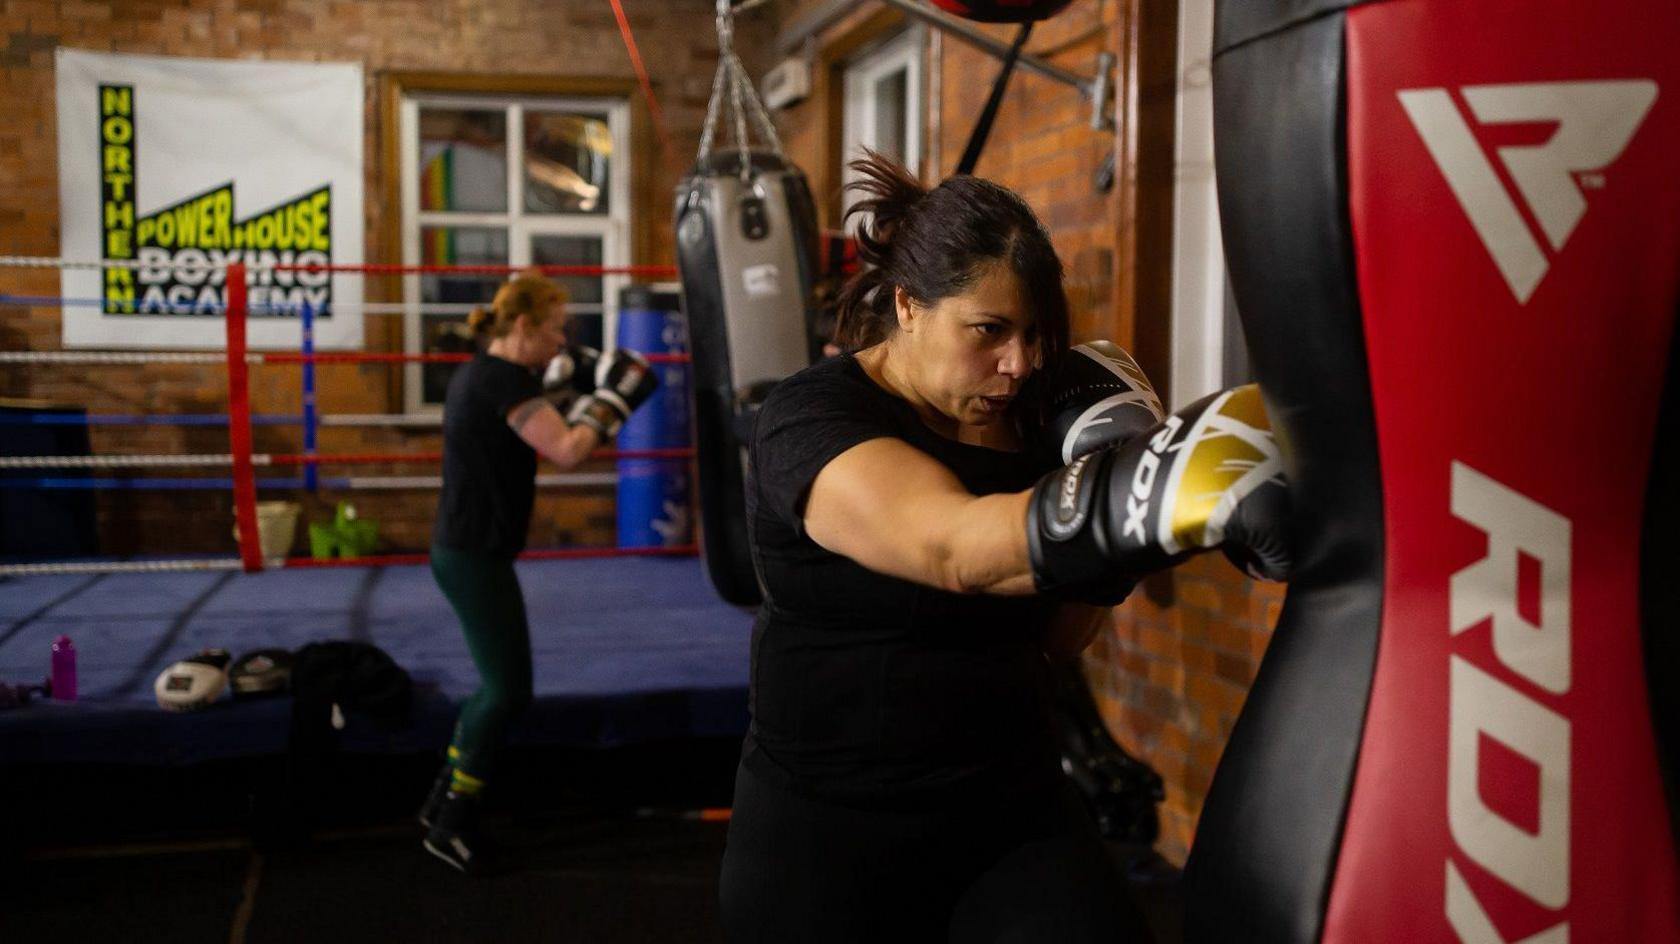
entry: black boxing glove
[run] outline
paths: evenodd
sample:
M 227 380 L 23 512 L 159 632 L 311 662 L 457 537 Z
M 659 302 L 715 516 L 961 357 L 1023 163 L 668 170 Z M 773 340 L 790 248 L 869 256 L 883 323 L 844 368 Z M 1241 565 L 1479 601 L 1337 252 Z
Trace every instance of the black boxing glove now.
M 1163 417 L 1162 405 L 1143 371 L 1126 351 L 1110 341 L 1103 340 L 1076 345 L 1046 364 L 1030 378 L 1023 398 L 1029 409 L 1037 408 L 1041 415 L 1023 422 L 1023 445 L 1045 471 L 1066 465 L 1084 455 L 1125 442 L 1157 425 Z
M 1090 454 L 1044 477 L 1035 487 L 1029 504 L 1027 529 L 1034 580 L 1040 591 L 1095 604 L 1113 605 L 1123 600 L 1137 579 L 1218 546 L 1233 562 L 1257 579 L 1286 580 L 1292 564 L 1287 538 L 1290 508 L 1280 453 L 1257 386 L 1251 384 L 1205 397 L 1125 444 Z
M 635 352 L 624 349 L 615 349 L 601 355 L 596 367 L 593 391 L 580 397 L 568 413 L 567 422 L 573 425 L 583 424 L 594 428 L 604 440 L 613 438 L 632 412 L 649 398 L 657 387 L 657 378 L 648 362 Z
M 542 379 L 543 396 L 562 410 L 568 408 L 579 396 L 593 392 L 596 385 L 595 377 L 601 355 L 597 349 L 582 345 L 569 345 L 561 350 L 546 366 Z

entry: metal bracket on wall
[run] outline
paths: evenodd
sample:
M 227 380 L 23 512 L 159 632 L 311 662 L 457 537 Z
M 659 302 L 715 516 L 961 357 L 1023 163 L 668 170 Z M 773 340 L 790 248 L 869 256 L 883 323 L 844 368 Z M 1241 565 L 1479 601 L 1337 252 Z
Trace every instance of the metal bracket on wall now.
M 1099 56 L 1095 75 L 1087 78 L 1049 63 L 1033 55 L 1021 53 L 1016 60 L 1019 66 L 1076 89 L 1091 105 L 1090 127 L 1095 130 L 1109 130 L 1115 127 L 1110 99 L 1115 55 L 1104 50 Z M 947 32 L 1002 61 L 1010 55 L 1010 44 L 992 37 L 967 21 L 915 0 L 880 0 L 885 4 Z

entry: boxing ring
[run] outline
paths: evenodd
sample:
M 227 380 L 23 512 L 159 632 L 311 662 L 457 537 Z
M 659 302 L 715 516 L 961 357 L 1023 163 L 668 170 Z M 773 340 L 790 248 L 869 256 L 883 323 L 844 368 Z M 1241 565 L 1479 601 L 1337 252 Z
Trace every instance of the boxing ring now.
M 80 698 L 75 703 L 38 699 L 24 709 L 0 712 L 0 756 L 17 763 L 179 763 L 286 752 L 290 720 L 290 696 L 218 703 L 197 712 L 170 714 L 156 707 L 152 680 L 174 661 L 208 646 L 240 652 L 267 647 L 295 649 L 315 640 L 348 639 L 381 647 L 409 672 L 415 687 L 413 724 L 406 730 L 388 733 L 349 714 L 339 740 L 341 750 L 406 753 L 445 746 L 460 704 L 479 684 L 456 619 L 425 567 L 372 564 L 311 571 L 56 574 L 9 578 L 0 587 L 0 679 L 39 677 L 50 642 L 59 634 L 71 635 L 79 651 Z M 512 743 L 586 747 L 690 737 L 735 737 L 744 732 L 747 715 L 747 647 L 751 616 L 716 599 L 695 558 L 621 558 L 530 560 L 517 565 L 532 623 L 534 703 L 512 734 Z
M 291 728 L 290 696 L 217 702 L 197 712 L 170 714 L 157 708 L 151 683 L 169 664 L 208 647 L 242 652 L 343 639 L 375 645 L 407 671 L 415 684 L 412 724 L 397 731 L 384 730 L 349 712 L 337 739 L 340 750 L 403 753 L 446 745 L 459 705 L 479 684 L 454 614 L 433 581 L 423 552 L 328 558 L 264 557 L 255 505 L 258 493 L 436 488 L 434 475 L 322 476 L 320 468 L 438 464 L 437 452 L 329 453 L 315 448 L 322 426 L 439 425 L 437 416 L 320 414 L 315 408 L 317 363 L 464 362 L 470 354 L 315 352 L 311 343 L 313 311 L 254 311 L 244 291 L 248 267 L 228 264 L 224 352 L 0 351 L 8 370 L 177 362 L 226 365 L 228 395 L 226 413 L 33 415 L 0 418 L 6 425 L 224 426 L 228 429 L 228 452 L 190 455 L 0 456 L 0 488 L 11 490 L 231 490 L 238 531 L 238 556 L 157 553 L 137 558 L 0 562 L 0 681 L 39 682 L 53 638 L 67 634 L 78 650 L 79 698 L 72 702 L 38 698 L 18 710 L 0 711 L 0 758 L 19 763 L 185 763 L 287 752 Z M 511 734 L 511 742 L 581 748 L 681 738 L 738 737 L 746 730 L 749 612 L 719 601 L 689 543 L 648 547 L 558 547 L 527 550 L 517 567 L 530 615 L 534 672 L 533 706 Z M 299 413 L 252 416 L 250 389 L 258 369 L 303 370 Z M 301 351 L 253 352 L 244 341 L 249 316 L 294 313 L 303 325 Z M 357 275 L 438 273 L 503 277 L 512 266 L 275 266 L 272 271 L 307 268 Z M 303 449 L 295 453 L 253 453 L 251 431 L 254 425 L 301 426 Z M 691 462 L 693 449 L 599 450 L 589 461 Z M 669 275 L 669 268 L 544 267 L 545 275 Z M 538 475 L 538 488 L 611 484 L 613 472 Z M 131 263 L 1 259 L 2 268 L 120 267 Z M 79 300 L 0 294 L 0 305 L 68 305 Z M 685 364 L 686 353 L 647 354 L 655 364 Z M 368 313 L 399 313 L 411 305 L 397 303 Z M 289 476 L 258 475 L 258 470 L 288 470 Z

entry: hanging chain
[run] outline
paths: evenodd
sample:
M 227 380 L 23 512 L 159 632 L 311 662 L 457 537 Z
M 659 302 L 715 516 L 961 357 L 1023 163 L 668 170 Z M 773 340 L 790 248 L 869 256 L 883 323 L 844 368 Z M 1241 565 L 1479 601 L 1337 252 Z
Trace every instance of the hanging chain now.
M 719 64 L 714 78 L 696 161 L 703 162 L 710 154 L 715 143 L 718 121 L 727 107 L 739 156 L 739 173 L 743 186 L 750 185 L 751 176 L 749 119 L 776 155 L 781 157 L 782 147 L 778 133 L 751 83 L 750 75 L 733 48 L 733 13 L 729 0 L 716 0 L 716 24 L 719 40 Z

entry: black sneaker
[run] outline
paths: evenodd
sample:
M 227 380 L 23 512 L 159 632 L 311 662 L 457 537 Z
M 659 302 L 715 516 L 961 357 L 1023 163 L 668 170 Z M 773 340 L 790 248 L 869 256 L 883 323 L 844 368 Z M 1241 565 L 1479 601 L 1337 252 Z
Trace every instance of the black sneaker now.
M 444 802 L 453 778 L 453 768 L 446 764 L 439 773 L 423 805 L 418 812 L 418 821 L 423 828 L 430 829 L 433 825 L 438 813 Z
M 485 845 L 478 830 L 479 804 L 477 798 L 448 793 L 438 810 L 428 833 L 423 842 L 425 849 L 461 872 L 469 874 L 483 874 L 485 870 Z

